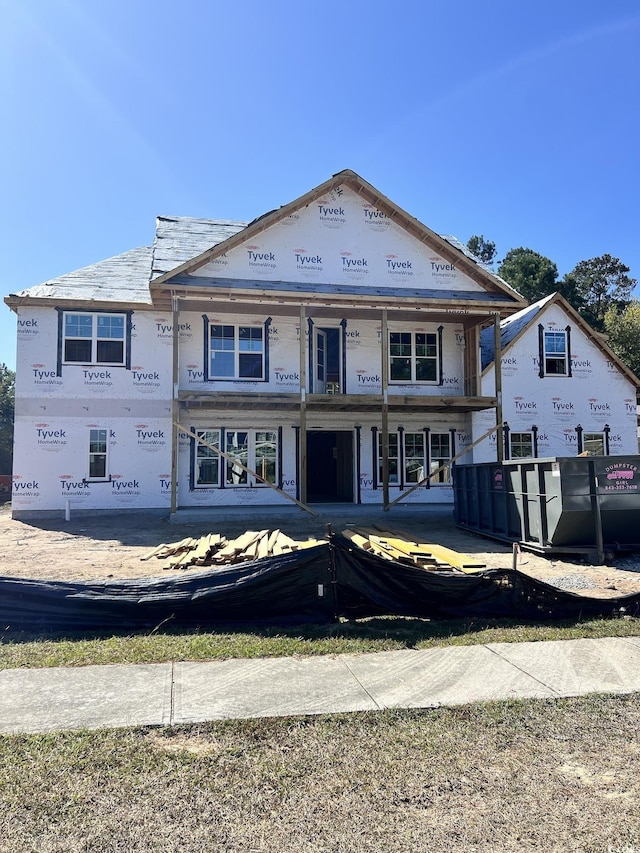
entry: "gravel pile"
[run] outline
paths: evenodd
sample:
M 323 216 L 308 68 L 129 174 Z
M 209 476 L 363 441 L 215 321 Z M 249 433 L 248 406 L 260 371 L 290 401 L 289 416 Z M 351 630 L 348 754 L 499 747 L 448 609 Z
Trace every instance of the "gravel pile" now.
M 551 585 L 559 588 L 568 590 L 585 589 L 593 589 L 599 586 L 584 575 L 572 574 L 547 579 L 546 582 Z

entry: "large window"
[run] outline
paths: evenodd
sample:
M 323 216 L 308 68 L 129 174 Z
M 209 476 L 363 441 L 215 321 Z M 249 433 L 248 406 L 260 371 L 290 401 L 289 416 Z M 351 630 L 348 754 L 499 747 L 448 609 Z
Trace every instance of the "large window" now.
M 394 432 L 389 433 L 389 485 L 412 485 L 423 481 L 429 471 L 435 475 L 429 479 L 430 486 L 450 482 L 451 433 L 419 432 L 411 432 L 403 431 L 402 433 Z M 382 458 L 382 436 L 378 432 L 378 482 L 383 483 Z
M 70 312 L 63 312 L 63 363 L 99 364 L 116 366 L 125 364 L 126 322 L 126 314 Z
M 509 450 L 511 459 L 524 458 L 530 458 L 534 456 L 534 444 L 532 432 L 509 432 Z
M 264 328 L 252 326 L 218 325 L 210 324 L 209 329 L 209 379 L 247 379 L 262 380 L 265 376 L 265 363 Z
M 105 429 L 95 429 L 91 428 L 89 435 L 89 480 L 103 480 L 108 478 L 108 431 Z
M 569 360 L 568 356 L 567 335 L 566 331 L 544 331 L 544 349 L 543 353 L 544 369 L 544 375 L 568 375 L 568 366 Z
M 261 486 L 264 482 L 276 484 L 278 472 L 278 432 L 263 430 L 227 429 L 223 430 L 197 430 L 196 435 L 213 447 L 208 447 L 200 442 L 194 441 L 194 468 L 193 487 L 198 488 L 241 487 Z M 226 458 L 220 456 L 213 448 L 221 448 L 225 454 Z
M 412 332 L 390 332 L 389 337 L 390 382 L 419 383 L 437 383 L 439 379 L 438 335 L 434 333 Z

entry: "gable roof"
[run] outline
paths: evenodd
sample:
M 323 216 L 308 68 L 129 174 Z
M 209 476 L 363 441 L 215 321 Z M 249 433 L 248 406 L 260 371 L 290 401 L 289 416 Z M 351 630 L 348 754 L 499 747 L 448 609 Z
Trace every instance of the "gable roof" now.
M 4 302 L 11 307 L 19 305 L 21 301 L 26 300 L 33 304 L 39 300 L 48 301 L 52 299 L 112 303 L 120 305 L 141 304 L 152 305 L 148 285 L 151 267 L 152 247 L 140 247 L 17 292 L 6 297 Z
M 428 228 L 389 199 L 351 170 L 343 170 L 328 180 L 288 204 L 255 219 L 241 230 L 201 252 L 197 255 L 158 275 L 151 283 L 152 291 L 168 281 L 194 272 L 219 256 L 228 252 L 242 243 L 255 239 L 257 235 L 340 186 L 347 186 L 414 237 L 458 268 L 486 291 L 499 294 L 515 304 L 523 304 L 524 300 L 509 284 L 489 270 L 467 251 L 461 250 L 459 243 L 445 238 Z
M 551 305 L 557 305 L 562 308 L 574 324 L 579 327 L 604 355 L 618 367 L 640 392 L 640 380 L 603 340 L 602 336 L 595 331 L 560 293 L 555 292 L 528 306 L 522 310 L 501 321 L 500 326 L 500 337 L 502 354 L 508 350 L 536 320 L 540 318 L 546 309 Z M 494 331 L 491 327 L 482 330 L 480 337 L 481 359 L 481 367 L 484 374 L 492 366 L 495 358 L 494 337 Z

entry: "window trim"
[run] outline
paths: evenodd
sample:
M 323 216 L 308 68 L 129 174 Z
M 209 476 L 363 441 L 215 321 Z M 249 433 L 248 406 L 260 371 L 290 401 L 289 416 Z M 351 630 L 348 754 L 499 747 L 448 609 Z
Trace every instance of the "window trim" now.
M 608 456 L 609 454 L 608 430 L 603 428 L 603 430 L 598 430 L 590 432 L 583 430 L 581 434 L 581 438 L 582 448 L 579 452 L 587 452 L 587 442 L 595 437 L 596 437 L 602 442 L 602 453 L 593 454 L 589 452 L 589 455 L 598 456 Z
M 436 331 L 420 331 L 413 329 L 392 329 L 388 331 L 388 383 L 395 386 L 416 384 L 424 386 L 439 386 L 443 384 L 443 348 L 442 344 L 443 326 L 439 326 Z M 391 339 L 392 335 L 401 335 L 410 334 L 410 356 L 392 356 L 392 344 Z M 417 356 L 416 335 L 434 336 L 436 351 L 435 356 Z M 392 366 L 394 358 L 409 358 L 410 362 L 411 379 L 392 379 Z M 419 359 L 427 359 L 435 361 L 436 377 L 432 380 L 425 380 L 417 379 L 417 363 Z
M 515 430 L 513 431 L 509 430 L 508 437 L 508 442 L 509 454 L 508 459 L 536 458 L 537 455 L 536 450 L 536 443 L 533 429 L 528 430 Z M 531 454 L 527 456 L 514 456 L 513 450 L 514 436 L 529 436 L 530 440 Z
M 282 427 L 262 428 L 250 428 L 240 427 L 235 426 L 197 427 L 190 427 L 192 445 L 190 455 L 190 491 L 196 490 L 262 488 L 281 488 L 282 476 Z M 197 437 L 207 433 L 218 433 L 219 448 L 228 455 L 227 441 L 229 436 L 235 433 L 247 433 L 247 461 L 241 460 L 242 464 L 258 474 L 256 450 L 257 435 L 263 433 L 273 435 L 273 443 L 275 451 L 274 468 L 274 479 L 268 483 L 260 481 L 257 477 L 242 470 L 242 474 L 246 475 L 247 481 L 243 483 L 231 483 L 228 473 L 229 460 L 218 454 L 218 477 L 216 483 L 198 483 L 198 446 L 207 447 L 197 441 Z
M 87 463 L 87 473 L 86 482 L 93 483 L 108 482 L 111 480 L 109 442 L 110 432 L 109 428 L 97 426 L 89 428 Z M 91 464 L 92 456 L 104 456 L 104 474 L 100 476 L 91 476 Z M 92 452 L 92 433 L 105 432 L 104 452 Z
M 199 456 L 199 449 L 210 450 L 196 438 L 203 437 L 208 433 L 218 433 L 218 447 L 224 439 L 224 431 L 219 428 L 202 428 L 192 427 L 191 430 L 194 436 L 193 440 L 193 447 L 191 455 L 192 472 L 192 490 L 211 489 L 220 488 L 221 464 L 225 460 L 213 451 L 218 469 L 217 483 L 202 483 L 198 482 L 199 474 L 199 458 L 203 460 L 214 458 L 210 456 Z M 215 445 L 215 441 L 210 443 Z
M 262 324 L 230 322 L 213 322 L 207 315 L 203 314 L 204 333 L 203 338 L 203 374 L 205 382 L 236 382 L 259 383 L 269 382 L 269 329 L 272 321 L 271 317 L 266 318 Z M 263 346 L 262 353 L 262 374 L 261 378 L 236 376 L 226 377 L 211 376 L 211 326 L 230 326 L 234 328 L 234 375 L 239 372 L 239 328 L 261 329 Z
M 61 377 L 63 367 L 84 366 L 94 366 L 101 369 L 120 368 L 131 370 L 131 339 L 133 310 L 123 310 L 100 309 L 85 310 L 56 307 L 58 315 L 58 335 L 56 375 Z M 123 360 L 120 362 L 99 362 L 93 360 L 93 356 L 98 354 L 94 350 L 94 343 L 97 347 L 98 336 L 92 332 L 92 360 L 82 361 L 65 361 L 64 356 L 65 343 L 67 339 L 65 335 L 65 316 L 70 314 L 83 315 L 89 315 L 93 318 L 106 315 L 124 317 Z
M 423 451 L 423 477 L 432 472 L 433 448 L 432 438 L 437 437 L 446 437 L 449 448 L 449 462 L 455 454 L 455 429 L 440 431 L 434 431 L 429 428 L 419 429 L 414 428 L 406 429 L 401 426 L 394 430 L 389 431 L 389 438 L 396 437 L 398 451 L 396 456 L 389 455 L 390 460 L 397 460 L 398 470 L 397 480 L 393 482 L 390 477 L 389 487 L 402 489 L 416 486 L 419 481 L 409 480 L 407 476 L 407 465 L 406 444 L 408 436 L 421 436 Z M 372 427 L 375 463 L 374 468 L 375 476 L 372 490 L 377 490 L 382 484 L 382 434 L 376 427 Z M 448 480 L 443 480 L 430 478 L 422 485 L 423 489 L 442 486 L 452 486 L 452 474 L 450 465 Z M 412 455 L 412 461 L 420 458 Z
M 571 328 L 568 324 L 564 329 L 545 328 L 543 324 L 538 324 L 538 331 L 539 363 L 539 378 L 546 378 L 550 377 L 559 378 L 566 378 L 572 376 L 571 335 Z M 564 335 L 565 341 L 565 351 L 563 360 L 565 368 L 565 373 L 551 372 L 547 371 L 547 360 L 553 360 L 560 361 L 560 357 L 552 353 L 547 353 L 546 338 L 547 335 L 560 335 Z

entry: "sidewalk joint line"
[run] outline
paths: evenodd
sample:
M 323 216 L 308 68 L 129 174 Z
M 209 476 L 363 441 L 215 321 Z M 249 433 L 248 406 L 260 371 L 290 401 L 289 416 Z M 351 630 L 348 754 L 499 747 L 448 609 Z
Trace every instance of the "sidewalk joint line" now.
M 170 708 L 169 725 L 172 726 L 174 725 L 175 715 L 175 662 L 171 660 L 171 673 L 170 696 Z
M 385 706 L 379 704 L 370 692 L 358 677 L 353 671 L 346 660 L 342 659 L 344 660 L 341 661 L 352 677 L 371 700 L 375 706 L 379 710 L 385 710 Z
M 558 691 L 520 666 L 516 663 L 505 656 L 500 654 L 496 649 L 489 648 L 486 644 L 483 644 L 487 650 L 495 654 L 502 660 L 508 663 L 516 669 L 538 683 L 546 689 L 550 690 L 553 693 L 559 698 L 563 698 L 563 694 Z M 504 644 L 507 645 L 514 645 L 512 644 Z

